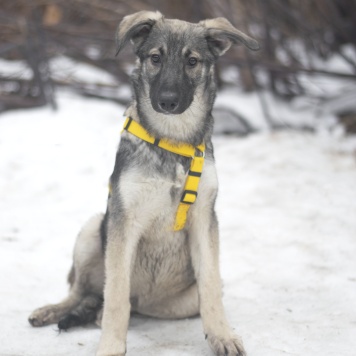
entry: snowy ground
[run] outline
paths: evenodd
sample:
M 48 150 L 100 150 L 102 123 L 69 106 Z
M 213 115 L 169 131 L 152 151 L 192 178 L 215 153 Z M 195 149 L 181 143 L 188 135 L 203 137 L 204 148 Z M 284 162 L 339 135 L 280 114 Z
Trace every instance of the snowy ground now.
M 356 147 L 354 139 L 291 132 L 268 133 L 264 132 L 243 139 L 216 137 L 215 142 L 220 189 L 217 207 L 221 231 L 221 262 L 225 291 L 224 302 L 229 320 L 243 338 L 249 356 L 301 355 L 306 356 L 354 356 L 356 348 Z M 90 215 L 105 208 L 108 178 L 113 167 L 115 152 L 122 124 L 123 108 L 113 104 L 61 94 L 59 102 L 60 110 L 55 114 L 47 108 L 7 113 L 0 116 L 0 317 L 0 356 L 69 356 L 94 355 L 101 330 L 95 327 L 79 328 L 59 335 L 54 326 L 34 329 L 26 321 L 33 308 L 61 300 L 67 293 L 66 276 L 70 266 L 72 249 L 77 232 Z M 160 356 L 211 355 L 203 336 L 200 319 L 165 321 L 135 316 L 131 319 L 128 337 L 128 355 L 155 355 Z

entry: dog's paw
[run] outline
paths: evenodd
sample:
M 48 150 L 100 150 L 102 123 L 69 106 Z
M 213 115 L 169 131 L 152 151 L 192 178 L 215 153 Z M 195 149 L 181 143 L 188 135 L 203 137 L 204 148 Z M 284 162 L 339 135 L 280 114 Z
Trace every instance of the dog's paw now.
M 219 337 L 213 334 L 206 334 L 206 338 L 211 349 L 212 349 L 216 356 L 247 356 L 243 346 L 242 340 L 236 335 L 232 333 L 229 333 L 228 336 L 223 337 Z
M 56 323 L 58 322 L 59 318 L 58 312 L 55 306 L 51 305 L 49 305 L 44 307 L 37 309 L 29 316 L 28 320 L 31 325 L 35 327 L 38 327 Z

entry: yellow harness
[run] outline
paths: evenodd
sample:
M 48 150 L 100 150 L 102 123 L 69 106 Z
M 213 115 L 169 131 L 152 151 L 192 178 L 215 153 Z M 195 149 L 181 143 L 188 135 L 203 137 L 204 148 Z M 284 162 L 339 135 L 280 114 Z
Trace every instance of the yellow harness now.
M 198 194 L 198 187 L 203 168 L 205 155 L 205 143 L 201 144 L 195 147 L 192 145 L 184 143 L 177 145 L 165 139 L 158 140 L 152 136 L 138 123 L 131 118 L 127 118 L 124 124 L 124 129 L 135 136 L 149 143 L 168 151 L 182 156 L 189 157 L 192 159 L 180 203 L 177 210 L 174 227 L 174 231 L 178 231 L 183 229 L 186 223 L 187 218 L 187 214 L 191 205 L 195 202 Z

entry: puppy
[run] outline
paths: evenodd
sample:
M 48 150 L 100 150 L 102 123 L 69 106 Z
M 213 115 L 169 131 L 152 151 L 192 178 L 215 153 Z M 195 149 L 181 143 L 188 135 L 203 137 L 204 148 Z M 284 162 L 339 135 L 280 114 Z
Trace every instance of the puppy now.
M 88 221 L 78 236 L 75 248 L 73 265 L 69 277 L 71 287 L 69 295 L 63 302 L 41 308 L 33 312 L 29 319 L 33 327 L 57 323 L 60 330 L 97 320 L 103 329 L 97 356 L 117 356 L 126 354 L 126 340 L 130 311 L 160 318 L 186 318 L 200 313 L 206 338 L 215 355 L 246 355 L 241 340 L 231 329 L 226 319 L 223 307 L 219 263 L 219 244 L 218 223 L 214 208 L 218 187 L 211 137 L 213 125 L 212 110 L 216 92 L 214 66 L 218 58 L 226 52 L 232 44 L 243 44 L 253 50 L 258 50 L 258 42 L 234 28 L 225 18 L 210 19 L 194 24 L 178 20 L 166 19 L 158 12 L 142 11 L 123 18 L 117 32 L 118 52 L 130 41 L 139 60 L 132 76 L 134 98 L 126 112 L 127 118 L 117 153 L 114 170 L 110 180 L 110 190 L 106 213 L 95 216 Z

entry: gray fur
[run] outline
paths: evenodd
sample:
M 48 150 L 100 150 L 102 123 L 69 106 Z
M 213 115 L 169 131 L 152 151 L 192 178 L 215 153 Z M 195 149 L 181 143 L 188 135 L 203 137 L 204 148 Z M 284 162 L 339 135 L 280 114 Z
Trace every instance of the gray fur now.
M 245 355 L 241 340 L 231 331 L 226 320 L 222 304 L 219 265 L 218 225 L 214 208 L 217 192 L 217 180 L 211 139 L 213 120 L 211 113 L 216 91 L 214 65 L 217 57 L 226 51 L 231 44 L 240 41 L 251 47 L 255 47 L 254 40 L 239 32 L 225 19 L 207 20 L 196 25 L 177 20 L 167 20 L 159 13 L 144 11 L 125 17 L 117 30 L 118 51 L 130 40 L 138 57 L 137 67 L 132 77 L 134 98 L 126 114 L 141 124 L 155 137 L 198 145 L 204 141 L 207 147 L 205 164 L 200 184 L 198 199 L 190 209 L 186 226 L 182 231 L 174 232 L 172 227 L 190 164 L 190 158 L 182 157 L 149 144 L 124 131 L 122 135 L 111 180 L 112 191 L 108 199 L 107 212 L 91 218 L 79 234 L 74 251 L 74 261 L 69 277 L 71 288 L 69 296 L 61 303 L 44 307 L 33 312 L 28 321 L 35 327 L 57 322 L 61 329 L 91 321 L 96 317 L 103 330 L 97 356 L 124 355 L 126 351 L 126 338 L 129 316 L 132 311 L 160 318 L 184 318 L 200 314 L 203 322 L 204 333 L 210 346 L 216 355 Z M 165 106 L 160 101 L 167 92 L 175 97 L 170 112 L 166 112 Z M 102 297 L 105 305 L 101 309 Z

